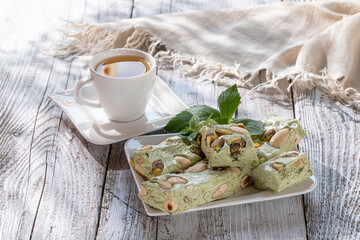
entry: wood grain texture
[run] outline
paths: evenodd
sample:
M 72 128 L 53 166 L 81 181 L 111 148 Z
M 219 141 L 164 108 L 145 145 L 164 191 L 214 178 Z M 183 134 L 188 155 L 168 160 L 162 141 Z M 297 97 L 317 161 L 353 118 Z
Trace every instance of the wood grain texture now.
M 106 180 L 99 231 L 97 235 L 99 239 L 131 239 L 135 236 L 140 239 L 153 239 L 154 235 L 159 239 L 256 239 L 272 238 L 285 239 L 304 239 L 306 235 L 301 197 L 295 197 L 274 201 L 236 206 L 174 216 L 153 218 L 146 215 L 141 202 L 137 197 L 137 190 L 123 152 L 122 143 L 112 146 L 112 154 Z M 206 104 L 216 107 L 217 96 L 226 88 L 207 83 L 199 83 L 190 78 L 186 79 L 179 77 L 178 71 L 160 70 L 159 74 L 183 101 L 189 105 Z M 239 110 L 241 117 L 248 117 L 257 118 L 267 113 L 275 113 L 292 116 L 293 112 L 291 101 L 282 102 L 280 96 L 276 96 L 269 101 L 267 96 L 259 94 L 247 95 L 248 91 L 240 89 L 243 98 L 243 102 Z M 172 1 L 170 6 L 161 1 L 156 6 L 152 0 L 150 9 L 147 1 L 135 1 L 133 16 L 150 15 L 171 11 L 184 11 L 225 7 L 244 7 L 244 3 L 236 3 L 232 5 L 222 2 L 209 2 L 195 3 L 179 1 Z M 274 105 L 277 100 L 279 105 Z M 254 110 L 254 106 L 259 107 Z
M 307 154 L 311 162 L 313 171 L 318 181 L 318 187 L 312 192 L 305 195 L 304 200 L 308 235 L 309 239 L 324 239 L 324 237 L 330 239 L 360 239 L 360 156 L 359 152 L 360 142 L 360 114 L 353 109 L 345 107 L 323 95 L 320 91 L 315 90 L 308 93 L 295 95 L 303 99 L 295 103 L 295 112 L 307 132 L 307 136 L 301 145 L 301 150 Z
M 82 62 L 72 59 L 54 59 L 43 54 L 46 45 L 53 37 L 60 41 L 60 36 L 52 36 L 55 30 L 66 25 L 59 17 L 79 22 L 98 22 L 115 21 L 125 18 L 184 11 L 227 8 L 243 8 L 277 1 L 269 0 L 244 1 L 174 0 L 121 0 L 35 1 L 16 0 L 2 2 L 0 10 L 0 217 L 0 239 L 217 239 L 360 239 L 360 189 L 359 185 L 360 173 L 360 117 L 359 113 L 330 100 L 317 91 L 312 91 L 293 106 L 291 101 L 276 95 L 248 94 L 248 90 L 240 89 L 243 99 L 237 116 L 242 117 L 258 118 L 267 113 L 276 113 L 291 116 L 295 114 L 309 134 L 299 146 L 308 154 L 319 185 L 314 191 L 303 196 L 203 211 L 175 216 L 155 217 L 147 216 L 137 195 L 137 190 L 124 155 L 122 142 L 108 146 L 97 146 L 89 143 L 83 139 L 66 116 L 47 97 L 48 93 L 73 87 L 79 78 L 87 74 Z M 206 104 L 216 107 L 216 98 L 224 88 L 206 82 L 198 83 L 192 79 L 179 77 L 178 71 L 162 70 L 158 73 L 187 105 Z

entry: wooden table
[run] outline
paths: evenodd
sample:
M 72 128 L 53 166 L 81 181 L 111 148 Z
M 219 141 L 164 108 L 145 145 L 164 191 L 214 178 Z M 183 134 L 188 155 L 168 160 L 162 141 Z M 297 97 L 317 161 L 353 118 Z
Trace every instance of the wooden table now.
M 44 54 L 48 44 L 54 40 L 63 41 L 63 36 L 55 31 L 69 24 L 59 18 L 79 22 L 104 22 L 156 14 L 205 9 L 242 8 L 276 1 L 266 0 L 248 1 L 138 0 L 98 0 L 32 1 L 20 0 L 8 1 L 2 0 L 0 7 L 0 142 L 0 239 L 7 239 L 227 239 L 360 239 L 360 113 L 331 100 L 318 91 L 313 91 L 300 95 L 294 91 L 286 100 L 276 95 L 248 94 L 248 90 L 239 89 L 242 96 L 242 103 L 238 111 L 238 116 L 258 119 L 266 113 L 276 113 L 299 118 L 308 135 L 300 145 L 301 150 L 307 153 L 312 163 L 312 167 L 319 183 L 313 192 L 300 196 L 271 201 L 220 208 L 175 216 L 151 217 L 146 215 L 124 155 L 123 142 L 105 146 L 93 145 L 82 138 L 69 119 L 48 97 L 48 93 L 73 87 L 80 77 L 86 74 L 86 69 L 77 58 L 63 59 L 54 58 Z M 179 77 L 177 71 L 163 70 L 158 73 L 187 105 L 202 104 L 216 106 L 216 98 L 224 88 L 208 83 L 198 83 Z

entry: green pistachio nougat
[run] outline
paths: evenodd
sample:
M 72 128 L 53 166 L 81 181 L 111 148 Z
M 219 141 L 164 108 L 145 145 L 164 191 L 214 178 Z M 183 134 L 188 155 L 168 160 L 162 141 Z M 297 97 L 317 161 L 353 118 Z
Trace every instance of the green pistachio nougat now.
M 239 167 L 243 169 L 247 169 L 250 171 L 253 167 L 259 165 L 259 160 L 252 140 L 247 130 L 239 125 L 234 124 L 224 125 L 219 125 L 215 122 L 211 121 L 208 125 L 203 126 L 200 131 L 202 135 L 201 142 L 201 147 L 209 162 L 209 167 L 224 167 L 228 166 Z
M 177 214 L 205 203 L 228 197 L 242 189 L 247 187 L 251 182 L 248 174 L 241 172 L 240 168 L 230 167 L 225 170 L 218 170 L 206 169 L 200 172 L 198 171 L 192 171 L 187 173 L 177 174 L 167 174 L 156 177 L 142 183 L 141 189 L 139 195 L 141 199 L 152 207 L 171 214 Z M 192 169 L 197 165 L 193 165 Z
M 298 120 L 289 117 L 273 115 L 271 115 L 266 118 L 262 120 L 265 131 L 264 135 L 260 138 L 254 140 L 256 149 L 260 162 L 266 161 L 281 154 L 281 153 L 290 151 L 294 150 L 299 142 L 304 138 L 306 134 L 304 130 L 301 126 Z
M 269 189 L 275 192 L 279 192 L 286 189 L 291 187 L 305 180 L 313 175 L 312 171 L 310 167 L 310 163 L 306 155 L 306 154 L 295 151 L 292 151 L 281 154 L 281 155 L 261 164 L 252 170 L 250 174 L 256 188 L 261 189 Z
M 161 174 L 172 173 L 176 172 L 181 171 L 196 163 L 202 159 L 203 154 L 199 145 L 194 141 L 193 142 L 185 141 L 179 137 L 175 136 L 169 138 L 162 142 L 158 145 L 149 145 L 142 148 L 134 152 L 132 158 L 132 162 L 130 163 L 140 175 L 147 179 Z

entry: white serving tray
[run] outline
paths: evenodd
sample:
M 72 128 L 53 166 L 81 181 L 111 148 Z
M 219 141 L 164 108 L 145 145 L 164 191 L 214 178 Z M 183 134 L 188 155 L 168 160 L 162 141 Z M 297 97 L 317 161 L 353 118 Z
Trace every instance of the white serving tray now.
M 253 187 L 249 187 L 230 197 L 225 199 L 219 200 L 202 205 L 188 210 L 183 213 L 228 206 L 271 200 L 288 197 L 305 194 L 311 191 L 316 188 L 317 182 L 315 176 L 313 176 L 306 180 L 307 181 L 302 182 L 297 185 L 278 193 L 273 192 L 269 190 L 258 190 Z M 140 136 L 130 139 L 126 142 L 124 147 L 126 156 L 128 161 L 129 162 L 133 152 L 137 150 L 146 145 L 154 145 L 160 143 L 167 138 L 175 134 L 161 134 L 159 135 L 154 135 Z M 143 202 L 146 212 L 150 216 L 157 216 L 170 215 L 153 208 Z M 131 166 L 130 168 L 136 183 L 138 189 L 140 192 L 141 184 L 144 180 Z
M 189 107 L 180 100 L 166 84 L 157 76 L 154 87 L 152 96 L 143 116 L 139 119 L 128 123 L 119 123 L 108 119 L 104 111 L 101 107 L 92 107 L 78 103 L 75 99 L 74 89 L 57 92 L 48 95 L 68 116 L 82 136 L 87 140 L 92 143 L 100 145 L 104 145 L 113 143 L 163 128 L 168 122 L 168 121 L 178 113 Z M 85 98 L 96 100 L 96 95 L 92 84 L 83 87 L 82 94 Z

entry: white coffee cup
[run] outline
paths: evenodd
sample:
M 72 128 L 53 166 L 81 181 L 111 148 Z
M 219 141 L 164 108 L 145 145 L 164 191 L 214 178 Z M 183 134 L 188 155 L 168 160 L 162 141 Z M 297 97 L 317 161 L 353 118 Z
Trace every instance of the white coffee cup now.
M 122 48 L 120 49 L 114 49 L 102 52 L 92 58 L 89 65 L 90 71 L 90 76 L 83 78 L 76 84 L 75 91 L 76 99 L 79 103 L 89 105 L 93 107 L 102 107 L 107 115 L 109 119 L 120 122 L 128 122 L 133 121 L 141 117 L 152 95 L 152 91 L 156 77 L 156 61 L 152 56 L 145 52 L 139 50 Z M 118 56 L 120 55 L 129 56 L 135 56 L 144 59 L 149 65 L 150 69 L 146 72 L 142 74 L 130 77 L 120 78 L 103 75 L 97 72 L 95 68 L 106 59 Z M 84 98 L 81 94 L 81 90 L 83 86 L 92 81 L 99 101 L 95 101 Z

